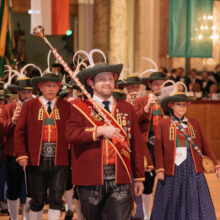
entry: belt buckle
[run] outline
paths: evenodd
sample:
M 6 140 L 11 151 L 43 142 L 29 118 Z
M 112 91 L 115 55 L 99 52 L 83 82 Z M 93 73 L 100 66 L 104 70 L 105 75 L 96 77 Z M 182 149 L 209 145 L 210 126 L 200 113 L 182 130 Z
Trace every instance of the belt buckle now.
M 54 142 L 46 143 L 48 142 L 42 144 L 42 150 L 41 152 L 42 156 L 47 157 L 54 157 L 55 155 L 56 144 Z

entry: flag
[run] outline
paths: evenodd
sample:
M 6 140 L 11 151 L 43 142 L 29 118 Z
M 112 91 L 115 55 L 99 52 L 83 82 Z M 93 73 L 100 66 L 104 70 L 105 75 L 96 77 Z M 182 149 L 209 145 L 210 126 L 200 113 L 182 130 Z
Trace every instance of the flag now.
M 28 11 L 31 15 L 31 28 L 30 32 L 32 33 L 33 32 L 33 28 L 39 25 L 44 26 L 44 30 L 46 35 L 65 35 L 66 31 L 70 29 L 69 8 L 69 0 L 31 0 L 31 10 Z
M 170 0 L 169 10 L 169 57 L 185 57 L 189 58 L 192 57 L 205 58 L 212 57 L 213 26 L 213 0 Z
M 1 78 L 4 74 L 3 69 L 7 59 L 7 63 L 12 64 L 13 64 L 14 61 L 13 60 L 14 57 L 13 52 L 13 48 L 15 47 L 14 40 L 13 23 L 12 4 L 10 0 L 0 0 L 0 76 Z

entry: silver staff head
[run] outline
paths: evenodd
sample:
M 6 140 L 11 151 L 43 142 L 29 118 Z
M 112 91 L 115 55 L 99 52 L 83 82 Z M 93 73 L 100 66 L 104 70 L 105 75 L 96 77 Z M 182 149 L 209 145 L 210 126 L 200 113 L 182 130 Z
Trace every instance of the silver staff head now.
M 44 39 L 45 35 L 44 34 L 44 27 L 42 26 L 36 26 L 33 30 L 33 35 L 41 38 Z

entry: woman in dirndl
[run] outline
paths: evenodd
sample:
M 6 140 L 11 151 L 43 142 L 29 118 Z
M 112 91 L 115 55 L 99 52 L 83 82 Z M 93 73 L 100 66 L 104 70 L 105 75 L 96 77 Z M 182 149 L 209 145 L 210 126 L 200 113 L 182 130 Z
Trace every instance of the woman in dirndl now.
M 215 212 L 208 187 L 205 177 L 203 174 L 204 169 L 208 172 L 216 172 L 219 177 L 220 171 L 220 165 L 218 165 L 214 154 L 212 150 L 208 145 L 201 131 L 198 121 L 187 117 L 185 115 L 187 107 L 193 100 L 185 95 L 183 92 L 176 92 L 176 93 L 161 100 L 161 105 L 166 113 L 171 114 L 170 118 L 164 119 L 158 125 L 155 143 L 155 156 L 156 174 L 158 179 L 151 219 L 156 220 L 215 220 L 216 218 Z M 205 160 L 201 159 L 205 156 L 207 156 Z

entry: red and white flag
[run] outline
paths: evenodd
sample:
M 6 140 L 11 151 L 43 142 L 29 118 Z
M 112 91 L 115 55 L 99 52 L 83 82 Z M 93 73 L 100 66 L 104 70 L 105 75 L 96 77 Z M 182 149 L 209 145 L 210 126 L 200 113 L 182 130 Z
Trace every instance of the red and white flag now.
M 31 15 L 31 33 L 33 32 L 33 28 L 39 25 L 44 26 L 46 36 L 47 35 L 65 35 L 66 31 L 70 29 L 69 14 L 69 0 L 31 0 L 31 9 L 29 12 Z

